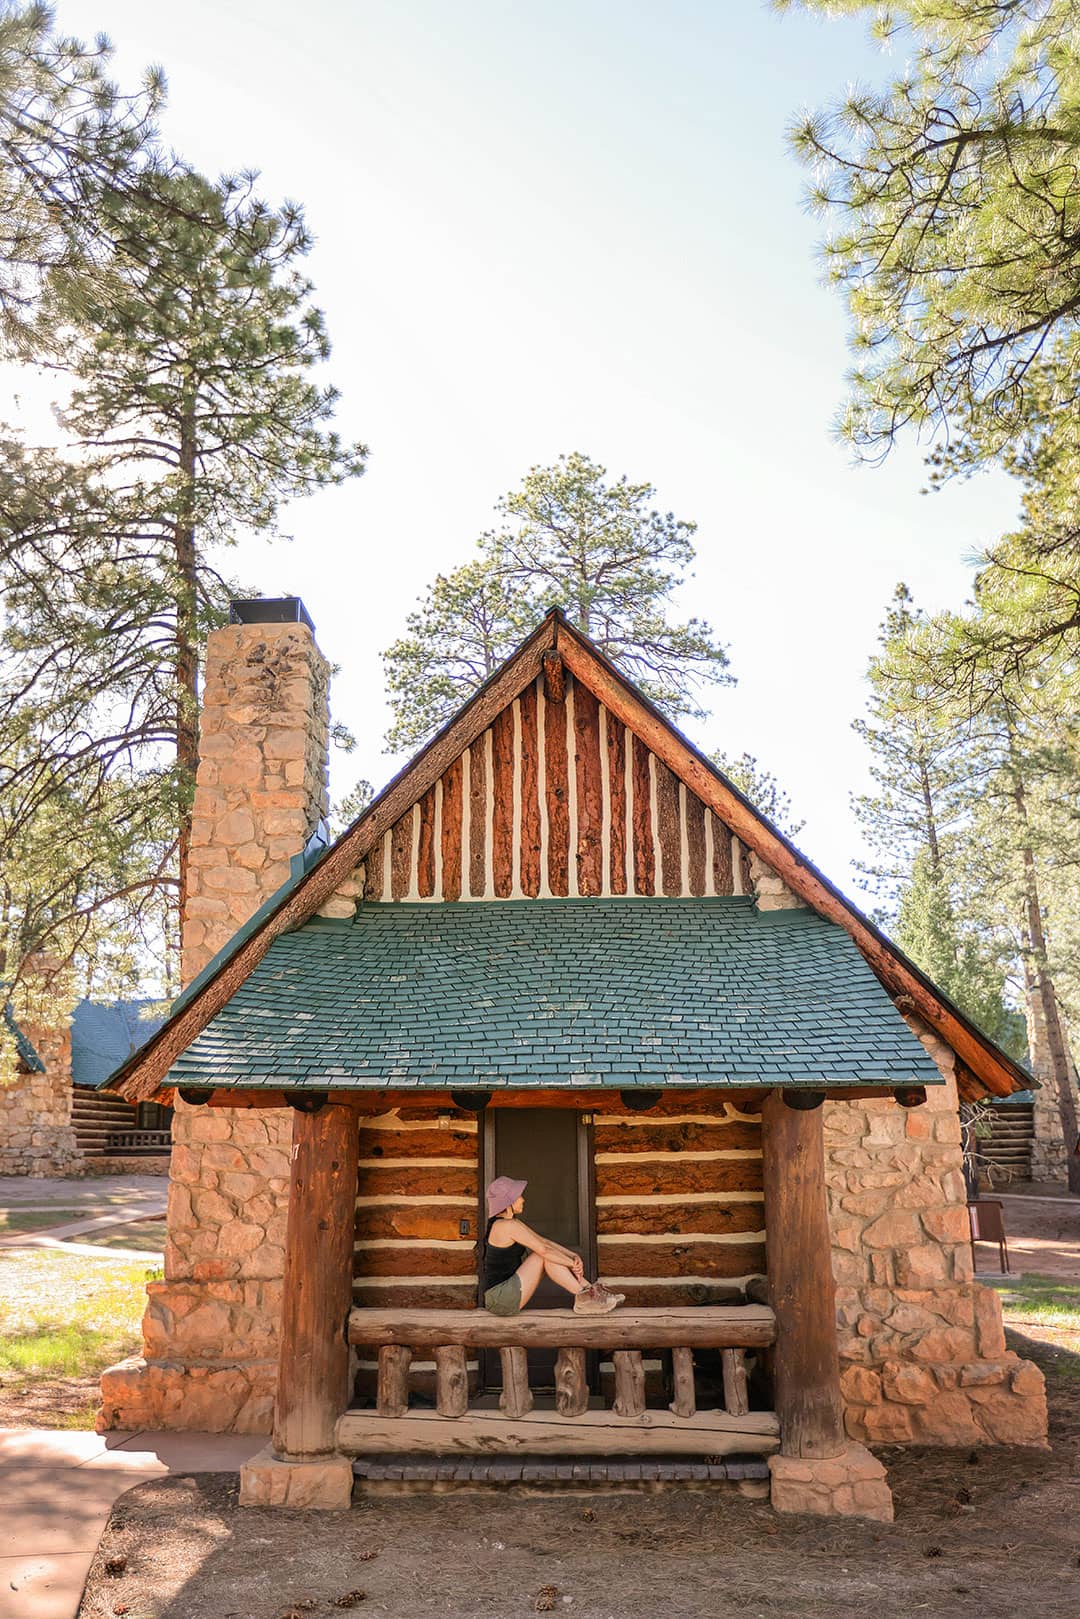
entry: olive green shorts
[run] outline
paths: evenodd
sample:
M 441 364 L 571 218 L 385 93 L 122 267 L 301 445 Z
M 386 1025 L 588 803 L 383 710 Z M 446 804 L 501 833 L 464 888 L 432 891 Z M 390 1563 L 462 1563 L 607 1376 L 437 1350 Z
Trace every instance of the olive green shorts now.
M 487 1290 L 484 1296 L 484 1306 L 490 1312 L 500 1316 L 509 1316 L 519 1313 L 522 1307 L 520 1277 L 515 1273 L 506 1280 Z

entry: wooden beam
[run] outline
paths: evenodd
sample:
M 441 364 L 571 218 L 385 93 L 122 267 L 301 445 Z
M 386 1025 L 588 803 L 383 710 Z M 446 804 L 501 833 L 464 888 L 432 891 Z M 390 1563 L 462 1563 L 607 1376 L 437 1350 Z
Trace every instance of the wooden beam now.
M 566 1417 L 579 1416 L 588 1409 L 589 1395 L 587 1376 L 586 1351 L 581 1348 L 564 1348 L 558 1350 L 555 1363 L 556 1408 L 559 1414 Z
M 667 1411 L 649 1410 L 636 1417 L 621 1418 L 609 1411 L 588 1410 L 576 1417 L 560 1417 L 557 1412 L 534 1410 L 517 1419 L 496 1411 L 474 1411 L 460 1418 L 443 1418 L 435 1411 L 417 1410 L 402 1418 L 383 1418 L 371 1411 L 348 1411 L 337 1424 L 337 1445 L 344 1454 L 397 1453 L 455 1454 L 481 1451 L 523 1454 L 766 1454 L 777 1450 L 778 1421 L 772 1412 L 753 1412 L 736 1419 L 723 1412 L 699 1412 L 692 1418 L 682 1418 Z
M 458 1344 L 436 1346 L 435 1351 L 436 1373 L 436 1400 L 438 1413 L 442 1416 L 456 1418 L 463 1416 L 468 1409 L 468 1374 L 465 1350 Z
M 672 1354 L 674 1397 L 670 1407 L 671 1411 L 681 1418 L 694 1417 L 696 1410 L 696 1392 L 693 1353 L 689 1347 L 672 1347 Z
M 349 1350 L 345 1328 L 352 1297 L 353 1219 L 358 1170 L 358 1135 L 353 1111 L 328 1104 L 315 1114 L 294 1114 L 289 1204 L 287 1221 L 278 1379 L 272 1442 L 278 1457 L 293 1459 L 333 1452 L 335 1423 L 348 1403 Z
M 634 1118 L 659 1121 L 671 1113 L 702 1114 L 724 1111 L 725 1106 L 756 1114 L 768 1089 L 717 1085 L 688 1088 L 663 1087 L 660 1101 Z M 535 1089 L 509 1088 L 493 1091 L 488 1107 L 558 1107 L 599 1114 L 628 1115 L 618 1090 L 600 1087 Z M 429 1107 L 433 1110 L 450 1111 L 460 1118 L 476 1117 L 455 1104 L 448 1089 L 396 1089 L 367 1086 L 327 1090 L 331 1100 L 339 1105 L 352 1107 L 359 1113 L 380 1114 L 399 1108 Z M 282 1108 L 300 1088 L 220 1087 L 213 1090 L 208 1106 L 231 1108 Z M 823 1087 L 828 1100 L 847 1101 L 892 1097 L 896 1084 L 874 1086 Z M 175 1094 L 174 1086 L 161 1086 L 150 1099 L 172 1106 Z
M 772 1092 L 763 1106 L 762 1136 L 766 1223 L 766 1248 L 770 1301 L 776 1316 L 777 1337 L 773 1357 L 775 1406 L 781 1427 L 781 1450 L 784 1455 L 809 1458 L 837 1457 L 847 1447 L 840 1386 L 830 1234 L 826 1204 L 822 1110 L 801 1111 L 788 1108 L 779 1092 Z
M 397 1417 L 405 1414 L 408 1409 L 408 1385 L 412 1351 L 408 1347 L 397 1345 L 384 1345 L 379 1348 L 378 1359 L 376 1405 L 380 1415 Z
M 534 1402 L 528 1379 L 527 1351 L 520 1346 L 500 1348 L 500 1356 L 503 1388 L 499 1403 L 500 1410 L 510 1417 L 522 1417 L 533 1408 Z
M 623 1417 L 636 1417 L 642 1415 L 646 1409 L 645 1392 L 645 1375 L 640 1350 L 615 1350 L 612 1355 L 615 1385 L 613 1408 L 617 1415 Z
M 484 1310 L 352 1309 L 349 1322 L 349 1342 L 367 1345 L 402 1344 L 419 1349 L 439 1346 L 630 1349 L 687 1347 L 766 1347 L 777 1339 L 774 1311 L 764 1304 L 640 1309 L 622 1308 L 605 1317 L 589 1317 L 570 1310 L 531 1310 L 512 1317 L 495 1316 Z

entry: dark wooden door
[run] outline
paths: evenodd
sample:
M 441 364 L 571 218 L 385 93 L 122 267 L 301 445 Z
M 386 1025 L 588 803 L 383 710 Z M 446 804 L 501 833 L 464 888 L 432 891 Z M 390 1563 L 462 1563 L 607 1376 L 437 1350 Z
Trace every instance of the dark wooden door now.
M 484 1123 L 484 1184 L 502 1173 L 528 1181 L 523 1219 L 533 1230 L 582 1254 L 588 1274 L 594 1273 L 594 1240 L 590 1178 L 591 1153 L 588 1124 L 574 1109 L 488 1108 Z M 554 1351 L 529 1351 L 530 1382 L 534 1390 L 554 1388 Z M 526 1309 L 566 1308 L 569 1303 L 568 1294 L 544 1276 Z M 487 1387 L 500 1387 L 499 1356 L 494 1351 L 485 1357 L 484 1376 Z

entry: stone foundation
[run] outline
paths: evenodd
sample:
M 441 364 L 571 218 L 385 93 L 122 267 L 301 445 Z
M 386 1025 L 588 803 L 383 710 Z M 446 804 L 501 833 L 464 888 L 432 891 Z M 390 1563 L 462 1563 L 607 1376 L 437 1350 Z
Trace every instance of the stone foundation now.
M 854 1516 L 889 1523 L 894 1520 L 893 1502 L 883 1464 L 861 1444 L 853 1443 L 839 1457 L 822 1460 L 773 1455 L 769 1459 L 772 1507 L 778 1512 L 811 1514 L 822 1516 Z
M 277 1371 L 277 1361 L 219 1361 L 200 1364 L 193 1361 L 167 1360 L 152 1361 L 135 1355 L 103 1371 L 100 1381 L 102 1404 L 95 1423 L 98 1433 L 113 1430 L 190 1430 L 208 1432 L 261 1434 L 270 1432 Z
M 241 1468 L 239 1502 L 245 1506 L 285 1506 L 297 1509 L 346 1510 L 351 1506 L 353 1482 L 352 1462 L 349 1458 L 337 1455 L 301 1461 L 283 1461 L 276 1457 L 270 1447 L 266 1447 Z
M 83 1157 L 77 1145 L 75 1131 L 71 1122 L 72 1096 L 69 1030 L 32 1023 L 23 1017 L 21 1028 L 40 1058 L 44 1071 L 17 1072 L 10 1084 L 0 1083 L 0 1175 L 42 1178 L 80 1173 Z

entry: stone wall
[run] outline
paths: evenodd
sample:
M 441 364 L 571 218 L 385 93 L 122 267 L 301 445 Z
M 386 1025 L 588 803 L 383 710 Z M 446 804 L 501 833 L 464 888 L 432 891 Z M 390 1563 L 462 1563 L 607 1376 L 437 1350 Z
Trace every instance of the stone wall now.
M 1006 1351 L 999 1298 L 973 1279 L 953 1053 L 913 1016 L 909 1022 L 941 1069 L 947 1085 L 928 1088 L 926 1105 L 906 1111 L 887 1099 L 827 1103 L 824 1123 L 842 1378 L 849 1432 L 855 1440 L 958 1445 L 979 1443 L 1044 1444 L 1047 1419 L 1042 1375 L 1035 1366 Z
M 66 1027 L 51 1027 L 22 1018 L 20 1027 L 44 1064 L 44 1072 L 17 1072 L 10 1083 L 0 1083 L 0 1175 L 41 1177 L 80 1174 L 83 1160 L 71 1121 L 72 1099 L 70 1030 Z
M 276 1374 L 292 1111 L 192 1108 L 178 1099 L 174 1117 L 164 1281 L 150 1284 L 143 1326 L 143 1353 L 103 1373 L 99 1428 L 173 1427 L 246 1432 L 269 1431 Z M 213 633 L 208 644 L 198 777 L 193 812 L 191 876 L 183 939 L 185 981 L 190 981 L 289 875 L 289 859 L 301 850 L 327 809 L 328 668 L 305 624 L 232 625 Z

